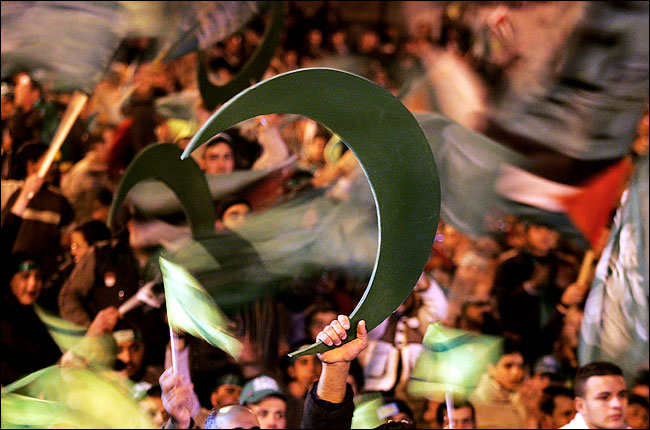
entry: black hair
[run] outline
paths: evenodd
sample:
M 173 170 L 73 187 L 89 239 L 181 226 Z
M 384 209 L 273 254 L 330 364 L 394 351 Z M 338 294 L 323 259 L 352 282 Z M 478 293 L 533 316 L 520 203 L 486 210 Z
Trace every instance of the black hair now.
M 637 404 L 643 407 L 647 410 L 650 410 L 650 406 L 648 400 L 644 397 L 637 394 L 631 393 L 630 392 L 627 399 L 628 407 L 632 405 L 633 404 Z
M 250 202 L 246 199 L 242 197 L 238 196 L 234 196 L 218 201 L 215 207 L 215 215 L 218 220 L 222 220 L 223 216 L 228 208 L 236 204 L 243 204 L 249 207 L 250 210 L 252 210 L 252 206 Z
M 384 423 L 374 428 L 379 429 L 416 429 L 415 425 L 411 422 L 394 421 L 390 421 L 386 423 Z
M 98 220 L 92 220 L 82 224 L 74 229 L 73 231 L 76 231 L 82 234 L 88 245 L 91 245 L 98 241 L 107 240 L 111 239 L 111 234 L 109 228 L 102 222 Z
M 411 421 L 415 420 L 414 419 L 414 415 L 412 410 L 405 401 L 397 397 L 388 396 L 383 398 L 383 404 L 385 405 L 393 403 L 396 405 L 400 413 L 407 414 Z
M 650 385 L 650 373 L 648 369 L 643 369 L 638 372 L 633 381 L 632 386 L 640 385 L 644 385 L 646 386 Z
M 222 142 L 226 143 L 231 149 L 234 154 L 235 149 L 232 137 L 227 133 L 223 132 L 214 136 L 208 140 L 205 144 L 205 150 Z
M 34 162 L 34 163 L 38 161 L 48 149 L 48 145 L 41 143 L 31 143 L 20 146 L 16 154 L 16 161 L 14 177 L 21 179 L 27 177 L 27 165 L 28 161 Z
M 466 407 L 470 407 L 472 419 L 475 423 L 476 419 L 476 415 L 474 406 L 467 400 L 463 400 L 458 402 L 454 402 L 453 408 L 458 409 Z M 436 413 L 436 420 L 438 424 L 442 427 L 444 421 L 444 417 L 447 412 L 447 408 L 446 403 L 441 403 L 438 407 Z
M 585 387 L 588 379 L 593 376 L 605 376 L 609 375 L 622 376 L 623 373 L 620 367 L 612 363 L 603 361 L 596 361 L 598 362 L 593 362 L 579 368 L 576 375 L 574 383 L 574 389 L 576 397 L 584 397 L 586 393 Z
M 574 395 L 573 390 L 563 386 L 557 386 L 553 385 L 548 387 L 543 390 L 542 395 L 539 406 L 540 410 L 544 413 L 550 416 L 554 413 L 555 407 L 555 398 L 559 396 L 565 396 L 573 399 Z
M 305 310 L 304 325 L 305 337 L 311 338 L 310 328 L 309 328 L 314 317 L 317 313 L 326 312 L 333 312 L 338 315 L 338 311 L 332 303 L 322 298 L 318 298 Z

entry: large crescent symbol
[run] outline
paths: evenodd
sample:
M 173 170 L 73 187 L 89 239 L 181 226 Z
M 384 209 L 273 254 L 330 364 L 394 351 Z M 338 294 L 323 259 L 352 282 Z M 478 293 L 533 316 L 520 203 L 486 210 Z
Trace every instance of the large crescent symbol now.
M 272 113 L 296 114 L 308 117 L 322 124 L 340 136 L 360 161 L 372 189 L 377 209 L 379 226 L 378 251 L 372 275 L 362 298 L 350 316 L 352 322 L 345 342 L 355 339 L 357 322 L 365 319 L 368 330 L 373 329 L 393 312 L 407 297 L 416 283 L 428 258 L 434 241 L 440 209 L 440 184 L 432 151 L 417 121 L 398 99 L 385 89 L 359 76 L 333 69 L 313 68 L 294 71 L 279 75 L 250 87 L 227 102 L 209 119 L 194 137 L 183 153 L 182 158 L 187 158 L 191 152 L 214 135 L 252 117 Z M 320 342 L 291 354 L 296 356 L 324 352 L 332 348 Z
M 198 86 L 205 107 L 211 111 L 224 102 L 251 85 L 251 81 L 259 81 L 263 76 L 272 58 L 279 41 L 284 22 L 284 17 L 287 6 L 287 1 L 271 2 L 272 18 L 263 36 L 263 40 L 236 76 L 223 86 L 216 86 L 209 81 L 202 55 L 199 50 L 198 77 Z

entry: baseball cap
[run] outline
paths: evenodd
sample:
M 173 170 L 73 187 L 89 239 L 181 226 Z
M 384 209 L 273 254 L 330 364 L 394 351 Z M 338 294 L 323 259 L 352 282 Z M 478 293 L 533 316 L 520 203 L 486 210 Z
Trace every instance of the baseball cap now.
M 239 403 L 242 405 L 249 403 L 255 404 L 267 397 L 278 397 L 286 401 L 286 395 L 281 391 L 279 386 L 275 379 L 271 378 L 270 376 L 262 375 L 251 380 L 246 383 L 243 388 L 240 396 Z
M 543 374 L 548 373 L 557 374 L 561 373 L 562 368 L 559 362 L 553 356 L 549 355 L 545 355 L 537 360 L 533 368 L 533 372 L 537 374 Z

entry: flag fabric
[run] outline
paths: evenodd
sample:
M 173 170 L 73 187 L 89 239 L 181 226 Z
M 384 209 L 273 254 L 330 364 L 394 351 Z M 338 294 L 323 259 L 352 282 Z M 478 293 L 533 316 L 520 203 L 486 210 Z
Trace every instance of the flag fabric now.
M 611 361 L 622 367 L 626 380 L 631 381 L 638 371 L 649 364 L 649 233 L 649 204 L 648 155 L 635 162 L 635 170 L 628 188 L 623 195 L 622 204 L 615 216 L 614 222 L 608 242 L 598 263 L 594 280 L 586 302 L 581 328 L 578 355 L 580 365 L 599 360 Z
M 77 2 L 73 1 L 2 1 L 1 30 L 2 44 L 0 49 L 2 62 L 1 73 L 3 79 L 22 69 L 30 70 L 35 79 L 53 86 L 54 90 L 69 91 L 78 89 L 90 94 L 97 82 L 101 79 L 126 32 L 123 10 L 116 1 Z
M 2 388 L 1 401 L 1 428 L 157 428 L 149 415 L 130 395 L 128 383 L 118 380 L 113 371 L 103 371 L 55 365 L 38 371 Z
M 196 337 L 202 338 L 214 346 L 223 350 L 238 360 L 243 345 L 228 330 L 229 321 L 218 307 L 214 300 L 192 275 L 184 268 L 161 256 L 159 260 L 164 282 L 168 324 L 175 329 L 179 329 Z
M 498 133 L 506 139 L 500 142 L 521 148 L 536 143 L 542 147 L 574 159 L 587 161 L 616 160 L 628 154 L 630 144 L 635 136 L 637 124 L 643 113 L 647 102 L 649 75 L 649 3 L 621 2 L 585 2 L 582 17 L 575 25 L 562 49 L 563 61 L 558 72 L 545 79 L 541 89 L 532 85 L 507 95 L 491 115 L 492 125 L 484 132 L 495 139 Z
M 88 329 L 63 319 L 42 308 L 38 305 L 34 305 L 34 309 L 36 313 L 46 327 L 50 335 L 55 342 L 65 354 L 63 359 L 89 364 L 104 366 L 110 368 L 114 363 L 116 358 L 117 350 L 115 342 L 111 335 L 107 333 L 100 335 L 86 335 Z
M 412 371 L 407 388 L 407 392 L 414 397 L 424 397 L 444 402 L 446 393 L 450 393 L 459 398 L 466 398 L 476 387 L 482 374 L 487 370 L 488 364 L 495 364 L 502 353 L 502 341 L 499 337 L 477 334 L 454 328 L 444 326 L 439 321 L 428 326 L 422 344 L 423 348 Z
M 120 1 L 120 6 L 124 8 L 126 21 L 128 25 L 128 37 L 151 37 L 156 38 L 160 41 L 159 48 L 165 51 L 162 59 L 169 61 L 180 57 L 190 52 L 207 49 L 211 44 L 225 39 L 237 31 L 251 19 L 268 8 L 268 2 L 244 1 L 233 2 L 229 1 L 191 1 L 187 2 L 181 1 L 150 2 L 144 1 Z

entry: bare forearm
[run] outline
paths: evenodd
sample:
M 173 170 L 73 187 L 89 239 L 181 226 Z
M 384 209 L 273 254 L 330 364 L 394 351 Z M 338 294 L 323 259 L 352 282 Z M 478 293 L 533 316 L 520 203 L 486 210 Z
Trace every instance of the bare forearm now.
M 322 368 L 321 375 L 319 379 L 316 394 L 321 399 L 333 403 L 341 403 L 344 399 L 346 391 L 346 382 L 348 373 L 350 366 L 350 362 L 336 362 L 338 363 L 326 364 L 324 363 Z

